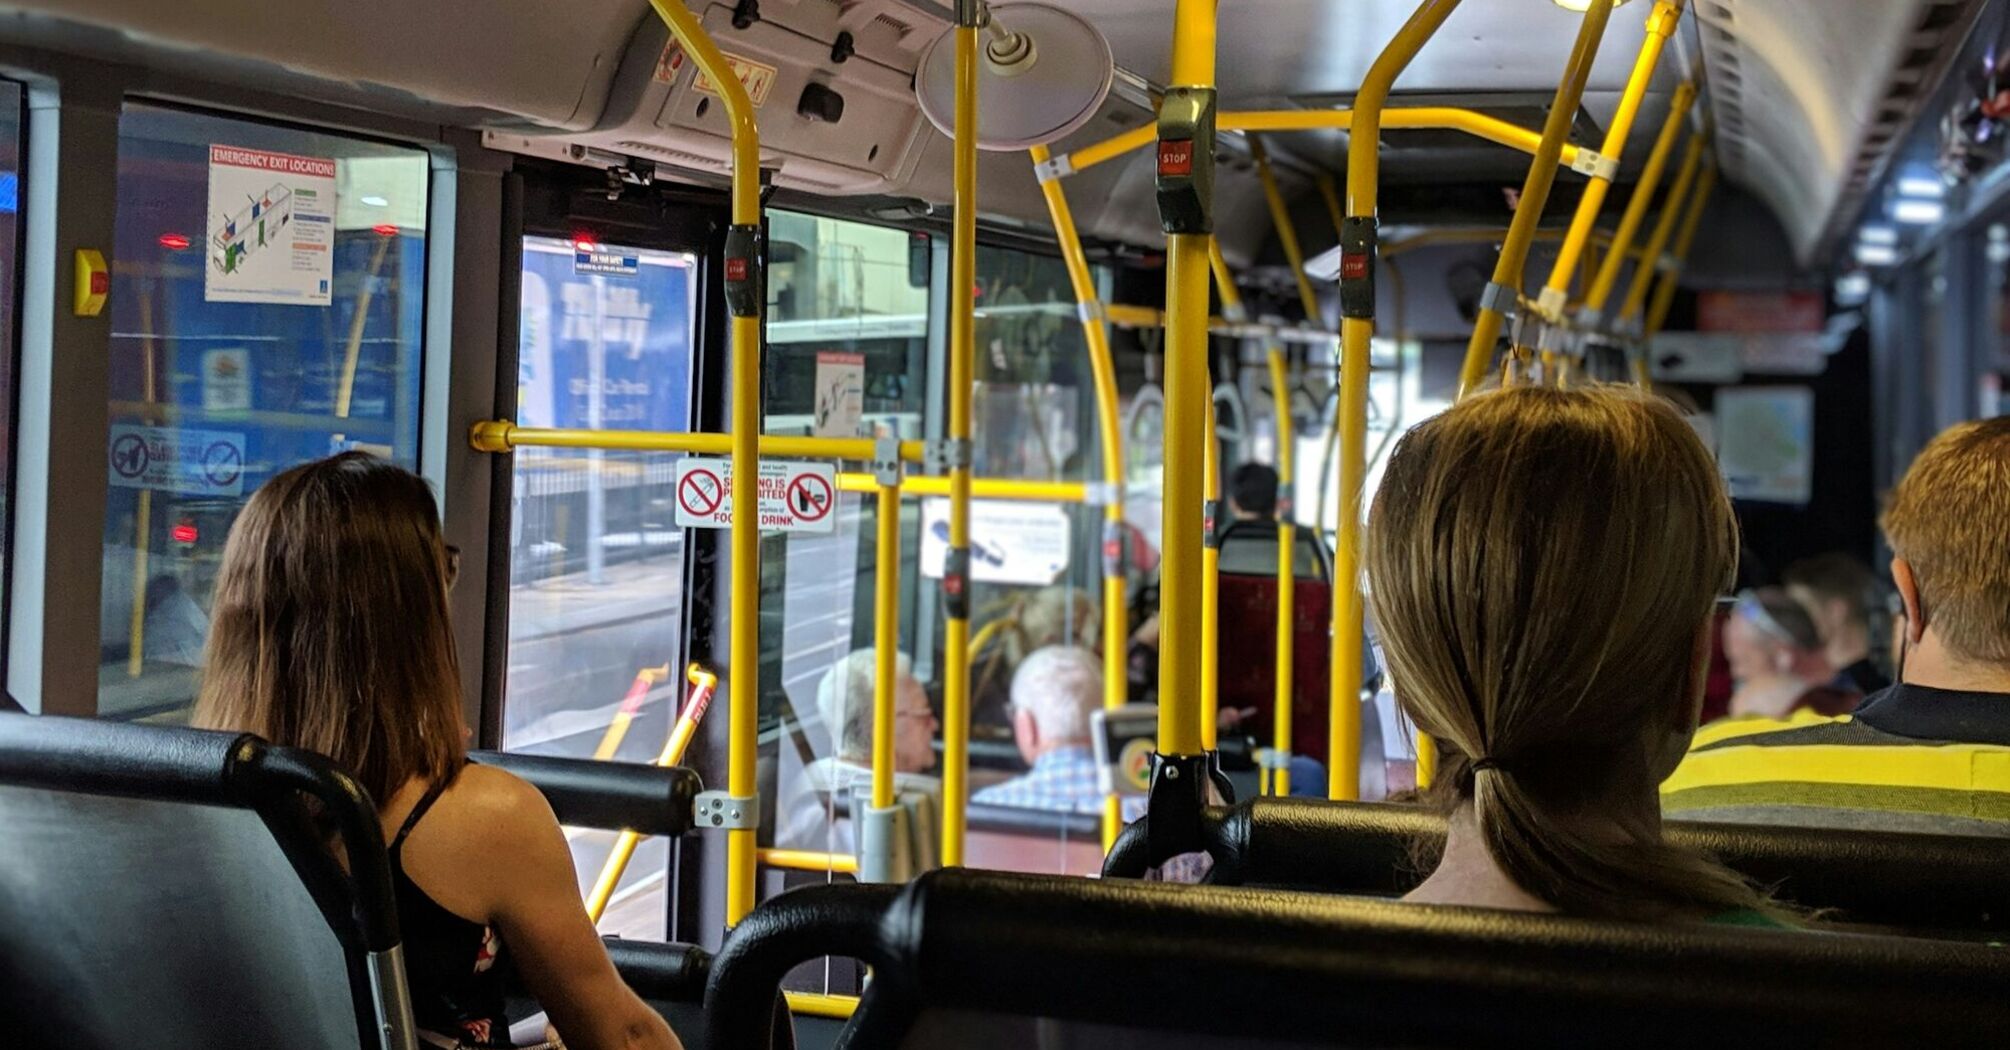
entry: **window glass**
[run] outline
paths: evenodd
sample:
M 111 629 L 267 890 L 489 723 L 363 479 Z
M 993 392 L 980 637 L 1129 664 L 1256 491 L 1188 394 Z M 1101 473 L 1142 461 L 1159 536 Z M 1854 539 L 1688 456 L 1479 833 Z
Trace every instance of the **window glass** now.
M 212 587 L 229 528 L 251 492 L 279 470 L 344 449 L 362 448 L 416 468 L 425 269 L 428 160 L 425 152 L 344 136 L 154 106 L 129 105 L 120 122 L 117 211 L 110 303 L 108 497 L 102 555 L 100 713 L 116 718 L 185 719 L 207 628 Z
M 22 135 L 22 88 L 15 82 L 0 80 L 0 414 L 0 474 L 0 536 L 11 537 L 11 508 L 8 503 L 13 468 L 12 423 L 16 403 L 14 381 L 17 356 L 15 291 L 19 284 L 19 244 L 18 240 L 19 166 Z M 0 609 L 5 609 L 6 559 L 7 539 L 0 538 Z
M 676 524 L 674 500 L 678 454 L 523 447 L 514 453 L 510 550 L 510 629 L 503 735 L 505 749 L 566 757 L 653 762 L 663 750 L 687 686 L 682 664 L 683 532 Z M 531 236 L 523 239 L 517 423 L 527 427 L 688 431 L 696 300 L 695 257 L 685 253 Z M 651 838 L 638 847 L 602 918 L 603 933 L 662 939 L 669 845 Z M 595 884 L 616 838 L 614 833 L 568 828 L 583 894 Z

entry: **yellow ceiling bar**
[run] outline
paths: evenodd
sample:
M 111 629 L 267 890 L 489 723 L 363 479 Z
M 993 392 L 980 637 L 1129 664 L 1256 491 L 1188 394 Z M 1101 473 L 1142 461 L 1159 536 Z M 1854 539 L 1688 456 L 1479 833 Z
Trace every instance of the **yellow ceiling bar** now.
M 1697 231 L 1718 177 L 1717 169 L 1713 165 L 1701 176 L 1671 253 L 1672 262 L 1660 278 L 1649 307 L 1638 348 L 1632 359 L 1635 381 L 1644 388 L 1651 386 L 1647 352 L 1654 338 L 1665 324 L 1683 269 L 1690 254 Z
M 1356 99 L 1355 112 L 1361 133 L 1350 136 L 1343 227 L 1341 231 L 1341 379 L 1338 411 L 1340 428 L 1340 506 L 1333 587 L 1329 705 L 1329 797 L 1343 800 L 1359 797 L 1360 763 L 1363 612 L 1360 584 L 1362 511 L 1366 471 L 1367 406 L 1375 312 L 1374 276 L 1379 179 L 1379 142 L 1385 103 L 1397 77 L 1456 8 L 1460 0 L 1424 0 L 1371 67 Z
M 1614 248 L 1603 259 L 1585 299 L 1582 321 L 1586 328 L 1602 327 L 1602 317 L 1626 259 L 1640 257 L 1632 254 L 1633 244 L 1666 169 L 1697 93 L 1694 83 L 1685 80 L 1677 89 L 1640 176 L 1634 185 L 1618 226 L 1611 237 Z
M 1420 106 L 1384 108 L 1378 127 L 1385 128 L 1457 130 L 1532 155 L 1540 146 L 1540 134 L 1477 111 L 1455 107 Z M 1217 129 L 1224 131 L 1253 132 L 1282 132 L 1324 130 L 1351 130 L 1359 104 L 1353 109 L 1253 111 L 1222 111 L 1217 118 Z M 1060 157 L 1062 172 L 1072 174 L 1144 147 L 1153 141 L 1152 125 L 1144 125 Z M 1587 152 L 1567 143 L 1561 155 L 1562 164 L 1575 169 L 1587 162 Z
M 1248 141 L 1268 210 L 1296 284 L 1305 318 L 1315 325 L 1321 322 L 1321 312 L 1316 293 L 1306 273 L 1303 254 L 1286 202 L 1275 178 L 1267 153 L 1257 135 L 1250 135 Z
M 1078 306 L 1095 391 L 1103 477 L 1107 489 L 1102 546 L 1103 585 L 1102 589 L 1104 698 L 1105 710 L 1114 710 L 1128 701 L 1129 677 L 1127 644 L 1117 644 L 1129 638 L 1128 585 L 1124 555 L 1127 549 L 1123 500 L 1125 480 L 1117 383 L 1103 307 L 1061 180 L 1042 174 L 1041 187 Z M 1113 846 L 1122 826 L 1120 800 L 1113 793 L 1104 799 L 1103 844 L 1106 852 Z M 1047 145 L 1032 147 L 1029 156 L 1037 172 L 1043 172 L 1052 158 Z
M 785 991 L 784 996 L 789 1009 L 794 1014 L 840 1020 L 848 1020 L 856 1012 L 860 999 L 854 996 Z
M 972 498 L 1065 504 L 1091 503 L 1091 485 L 1082 482 L 981 478 L 972 478 Z M 947 496 L 949 492 L 949 478 L 938 475 L 906 475 L 899 488 L 904 497 Z M 842 472 L 837 475 L 837 489 L 848 492 L 876 492 L 881 484 L 873 474 L 861 472 Z
M 698 68 L 707 77 L 724 106 L 732 138 L 731 221 L 725 257 L 728 307 L 732 314 L 731 421 L 732 499 L 742 513 L 735 514 L 730 533 L 731 571 L 729 698 L 728 795 L 752 804 L 757 791 L 758 684 L 759 516 L 744 510 L 756 506 L 759 466 L 761 301 L 761 201 L 759 179 L 759 139 L 752 102 L 734 70 L 683 0 L 651 0 L 651 5 Z M 755 895 L 755 830 L 750 826 L 727 831 L 726 924 L 734 925 L 752 909 Z
M 732 438 L 730 434 L 522 427 L 505 420 L 479 421 L 470 430 L 470 445 L 479 452 L 506 453 L 522 447 L 540 447 L 640 451 L 715 455 L 731 453 Z M 869 437 L 856 439 L 758 435 L 758 450 L 762 456 L 868 461 L 877 459 L 877 442 Z M 919 462 L 923 457 L 924 442 L 904 440 L 898 444 L 902 461 Z
M 1707 159 L 1707 131 L 1700 130 L 1691 136 L 1682 164 L 1644 249 L 1644 257 L 1634 271 L 1625 297 L 1612 319 L 1616 326 L 1623 326 L 1643 307 L 1650 284 L 1691 193 Z
M 859 860 L 853 855 L 811 851 L 762 848 L 756 851 L 757 862 L 763 866 L 785 870 L 828 873 L 855 874 L 859 871 Z
M 1533 233 L 1539 224 L 1554 181 L 1556 171 L 1613 6 L 1613 0 L 1593 0 L 1585 15 L 1547 118 L 1542 139 L 1523 186 L 1509 230 L 1480 308 L 1460 377 L 1460 396 L 1470 393 L 1484 380 L 1508 309 L 1516 306 L 1523 283 L 1523 270 Z
M 970 712 L 970 525 L 972 414 L 975 356 L 974 349 L 978 34 L 987 14 L 979 0 L 956 0 L 953 204 L 949 362 L 949 443 L 952 450 L 949 473 L 949 545 L 941 585 L 945 611 L 943 811 L 941 861 L 946 866 L 961 866 L 964 857 Z
M 1648 18 L 1645 37 L 1600 149 L 1610 165 L 1593 174 L 1580 199 L 1549 276 L 1536 304 L 1537 313 L 1546 324 L 1541 351 L 1545 381 L 1558 381 L 1559 356 L 1550 342 L 1562 333 L 1556 326 L 1563 318 L 1572 281 L 1606 199 L 1644 97 L 1653 78 L 1666 43 L 1678 27 L 1683 11 L 1683 0 L 1659 0 Z

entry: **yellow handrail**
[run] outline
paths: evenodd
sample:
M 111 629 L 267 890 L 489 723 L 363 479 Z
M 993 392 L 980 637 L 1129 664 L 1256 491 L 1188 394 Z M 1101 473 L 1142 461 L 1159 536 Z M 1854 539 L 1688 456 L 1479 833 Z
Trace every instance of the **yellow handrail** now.
M 1645 256 L 1634 271 L 1625 297 L 1611 320 L 1618 326 L 1642 309 L 1651 282 L 1681 214 L 1707 158 L 1707 132 L 1700 130 L 1692 135 L 1686 149 L 1682 164 L 1644 249 Z
M 731 434 L 523 427 L 506 420 L 487 420 L 473 424 L 469 437 L 471 447 L 482 452 L 505 453 L 524 447 L 542 447 L 644 451 L 715 455 L 732 452 Z M 758 435 L 758 449 L 761 456 L 867 461 L 876 459 L 879 444 L 871 438 L 832 438 L 774 435 Z M 898 446 L 901 460 L 918 463 L 923 458 L 924 442 L 903 440 Z
M 1603 258 L 1585 299 L 1583 310 L 1594 327 L 1606 307 L 1627 258 L 1645 258 L 1630 251 L 1664 173 L 1697 92 L 1693 83 L 1685 80 L 1671 98 L 1670 107 L 1612 238 L 1613 249 Z
M 785 991 L 784 996 L 790 1011 L 795 1014 L 841 1020 L 848 1020 L 857 1010 L 860 1000 L 855 996 Z
M 900 482 L 897 477 L 878 487 L 876 514 L 876 556 L 874 602 L 875 689 L 874 706 L 871 803 L 876 810 L 886 810 L 894 806 L 894 744 L 897 713 L 896 704 L 898 629 L 898 573 L 886 570 L 900 561 Z
M 1158 754 L 1166 758 L 1202 755 L 1200 688 L 1201 583 L 1203 498 L 1202 487 L 1206 401 L 1212 396 L 1208 365 L 1209 235 L 1205 233 L 1168 234 L 1166 303 L 1164 451 L 1159 668 Z M 1192 88 L 1211 93 L 1215 86 L 1216 0 L 1178 0 L 1175 11 L 1170 80 L 1174 88 Z M 1213 142 L 1194 141 L 1193 150 L 1213 149 Z
M 1699 180 L 1671 252 L 1673 263 L 1661 277 L 1654 292 L 1638 346 L 1631 359 L 1635 380 L 1643 389 L 1652 387 L 1647 354 L 1648 348 L 1665 323 L 1700 224 L 1718 177 L 1717 169 L 1713 166 L 1706 169 Z
M 1361 513 L 1365 488 L 1367 409 L 1374 317 L 1371 282 L 1364 302 L 1350 302 L 1349 285 L 1372 280 L 1373 236 L 1379 189 L 1379 142 L 1384 106 L 1396 78 L 1455 9 L 1460 0 L 1424 0 L 1374 62 L 1355 101 L 1356 126 L 1349 140 L 1345 221 L 1367 228 L 1366 255 L 1360 272 L 1351 276 L 1343 255 L 1341 387 L 1338 409 L 1342 428 L 1340 494 L 1332 609 L 1328 795 L 1335 799 L 1354 799 L 1359 791 L 1361 737 L 1359 698 L 1362 682 Z M 1343 232 L 1343 252 L 1350 237 Z
M 943 814 L 941 860 L 946 867 L 963 864 L 968 793 L 967 779 L 970 721 L 969 582 L 972 404 L 975 358 L 974 350 L 976 191 L 977 49 L 981 6 L 973 0 L 958 0 L 956 6 L 952 248 L 949 341 L 948 438 L 956 450 L 950 469 L 949 560 L 941 584 L 945 601 Z
M 1683 0 L 1660 0 L 1649 15 L 1645 36 L 1600 150 L 1612 163 L 1612 169 L 1595 173 L 1582 194 L 1537 306 L 1540 316 L 1552 325 L 1562 320 L 1572 281 L 1617 172 L 1617 163 L 1631 134 L 1633 124 L 1659 62 L 1666 43 L 1678 27 L 1683 10 Z M 1546 381 L 1558 381 L 1558 356 L 1552 346 L 1542 347 L 1543 374 Z
M 686 669 L 686 678 L 693 689 L 655 762 L 658 767 L 674 766 L 681 762 L 716 690 L 717 676 L 694 662 Z M 618 837 L 586 901 L 586 909 L 591 920 L 598 924 L 643 835 L 632 831 L 623 831 Z
M 1321 322 L 1321 312 L 1316 293 L 1306 273 L 1303 254 L 1285 201 L 1276 181 L 1268 156 L 1259 137 L 1251 134 L 1248 141 L 1267 206 L 1288 265 L 1292 272 L 1306 319 L 1315 325 Z
M 1115 710 L 1128 700 L 1127 638 L 1130 633 L 1126 578 L 1123 557 L 1126 548 L 1123 497 L 1125 480 L 1117 383 L 1107 327 L 1102 319 L 1103 306 L 1062 184 L 1058 178 L 1042 178 L 1041 187 L 1078 306 L 1096 397 L 1103 480 L 1108 492 L 1104 510 L 1102 613 L 1103 617 L 1103 689 L 1105 710 Z M 1122 826 L 1120 800 L 1113 794 L 1104 799 L 1103 844 L 1106 851 L 1113 846 Z M 1040 144 L 1028 152 L 1037 170 L 1051 160 L 1051 150 Z
M 743 509 L 756 507 L 759 466 L 761 303 L 752 295 L 750 304 L 732 317 L 732 500 L 743 511 L 734 515 L 730 538 L 731 560 L 728 793 L 735 798 L 752 798 L 757 791 L 758 684 L 759 516 Z M 734 226 L 758 238 L 761 224 L 759 140 L 754 107 L 736 72 L 683 0 L 650 0 L 652 6 L 721 99 L 731 131 L 732 153 L 730 218 Z M 752 909 L 755 895 L 755 831 L 751 827 L 730 829 L 727 834 L 726 921 L 732 927 Z M 735 265 L 755 267 L 759 260 L 726 260 L 727 279 L 749 279 L 754 273 L 733 273 Z
M 1379 115 L 1378 128 L 1392 128 L 1457 130 L 1526 153 L 1535 153 L 1541 137 L 1532 131 L 1477 111 L 1454 107 L 1419 106 L 1384 108 Z M 1353 109 L 1286 110 L 1278 111 L 1221 111 L 1217 117 L 1218 130 L 1241 132 L 1280 132 L 1322 130 L 1350 130 L 1361 107 L 1358 101 Z M 1130 130 L 1065 155 L 1065 170 L 1074 173 L 1142 148 L 1153 141 L 1151 124 Z M 1580 149 L 1566 144 L 1560 159 L 1565 165 L 1575 167 L 1581 162 Z
M 1554 181 L 1559 159 L 1567 138 L 1613 7 L 1613 0 L 1593 0 L 1586 11 L 1560 83 L 1547 116 L 1542 141 L 1531 164 L 1489 286 L 1490 297 L 1483 298 L 1461 372 L 1459 391 L 1461 397 L 1475 389 L 1486 375 L 1504 319 L 1503 304 L 1493 296 L 1519 296 L 1523 285 L 1523 270 L 1533 233 L 1539 224 Z
M 1273 721 L 1273 749 L 1281 758 L 1288 758 L 1292 747 L 1294 629 L 1295 625 L 1295 526 L 1288 507 L 1294 481 L 1294 433 L 1289 400 L 1287 364 L 1281 351 L 1273 346 L 1266 355 L 1273 392 L 1276 439 L 1276 465 L 1279 487 L 1278 539 L 1275 623 Z M 1290 770 L 1287 762 L 1278 762 L 1270 779 L 1274 795 L 1290 795 Z
M 985 478 L 973 478 L 971 482 L 972 498 L 981 499 L 1077 504 L 1090 502 L 1091 489 L 1088 484 L 1080 482 Z M 937 475 L 907 475 L 899 488 L 903 497 L 941 497 L 949 494 L 949 478 Z M 877 492 L 879 485 L 875 475 L 861 472 L 838 472 L 837 489 L 848 492 Z
M 758 863 L 763 866 L 785 870 L 848 874 L 857 874 L 859 867 L 858 858 L 853 855 L 812 851 L 762 848 L 757 850 L 756 857 Z

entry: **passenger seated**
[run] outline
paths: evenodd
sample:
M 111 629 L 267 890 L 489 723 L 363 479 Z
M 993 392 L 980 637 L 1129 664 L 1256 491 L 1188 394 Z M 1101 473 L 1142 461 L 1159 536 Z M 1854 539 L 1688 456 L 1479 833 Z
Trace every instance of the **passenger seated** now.
M 350 452 L 281 472 L 256 491 L 230 531 L 219 574 L 194 723 L 201 727 L 256 733 L 274 743 L 322 752 L 351 772 L 377 803 L 389 852 L 415 1020 L 422 1029 L 465 1046 L 506 1045 L 505 968 L 514 965 L 571 1048 L 672 1048 L 680 1045 L 662 1018 L 623 984 L 582 904 L 568 844 L 546 800 L 535 788 L 503 771 L 467 763 L 458 660 L 447 605 L 454 574 L 431 493 L 423 479 L 366 453 Z
M 1729 711 L 1730 718 L 1787 719 L 1798 714 L 1832 716 L 1851 711 L 1862 697 L 1850 680 L 1839 676 L 1827 661 L 1815 623 L 1807 611 L 1782 588 L 1768 587 L 1742 593 L 1724 624 L 1722 637 L 1726 659 L 1734 684 Z
M 1781 577 L 1787 592 L 1809 612 L 1823 641 L 1825 658 L 1857 691 L 1867 696 L 1891 685 L 1885 671 L 1872 658 L 1873 619 L 1882 607 L 1882 590 L 1871 570 L 1856 558 L 1839 552 L 1832 552 L 1790 564 Z
M 1053 646 L 1036 651 L 1020 664 L 1011 685 L 1012 722 L 1019 751 L 1032 768 L 1027 773 L 972 793 L 971 802 L 976 804 L 1093 814 L 1102 813 L 1104 798 L 1091 740 L 1091 716 L 1103 703 L 1102 665 L 1097 655 L 1077 647 Z
M 800 782 L 785 785 L 775 842 L 779 847 L 852 854 L 856 848 L 850 821 L 834 814 L 832 799 L 846 794 L 856 806 L 869 800 L 872 780 L 876 655 L 873 649 L 859 649 L 832 666 L 819 682 L 816 701 L 820 719 L 831 735 L 832 753 L 806 764 Z M 932 826 L 940 807 L 940 781 L 924 773 L 937 763 L 932 741 L 940 727 L 922 684 L 913 675 L 909 656 L 896 653 L 894 760 L 896 794 L 916 812 L 915 832 L 923 844 L 933 844 Z M 933 857 L 932 847 L 916 855 Z
M 1413 901 L 1657 920 L 1755 917 L 1764 902 L 1752 885 L 1704 856 L 1663 840 L 1655 788 L 1678 764 L 1697 724 L 1716 595 L 1731 582 L 1736 560 L 1736 523 L 1713 457 L 1671 405 L 1627 387 L 1516 388 L 1476 395 L 1412 429 L 1396 446 L 1371 512 L 1365 558 L 1373 609 L 1399 701 L 1419 729 L 1434 736 L 1443 757 L 1430 794 L 1451 815 L 1444 851 L 1432 874 L 1406 898 Z
M 1891 496 L 1880 523 L 1893 556 L 1889 572 L 1902 602 L 1896 684 L 1868 698 L 1850 717 L 1797 728 L 1759 722 L 1701 734 L 1689 758 L 1663 787 L 1663 809 L 1686 819 L 2010 836 L 2010 597 L 2010 416 L 1951 427 L 1921 451 Z

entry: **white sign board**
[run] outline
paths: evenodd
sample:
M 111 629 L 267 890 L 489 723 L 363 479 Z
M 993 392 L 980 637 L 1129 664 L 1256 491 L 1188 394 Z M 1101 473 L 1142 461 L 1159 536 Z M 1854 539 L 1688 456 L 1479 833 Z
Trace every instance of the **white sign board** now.
M 333 266 L 336 161 L 225 145 L 210 146 L 208 212 L 204 293 L 206 301 L 324 305 L 330 304 Z
M 1743 377 L 1745 336 L 1737 333 L 1695 332 L 1662 332 L 1654 338 L 1649 354 L 1652 376 L 1657 380 L 1714 384 L 1736 383 Z
M 249 349 L 244 347 L 210 349 L 202 354 L 202 402 L 205 412 L 246 412 L 252 408 L 252 383 Z
M 758 480 L 760 528 L 785 532 L 825 534 L 835 530 L 837 498 L 835 467 L 827 463 L 763 459 Z M 731 460 L 724 458 L 687 456 L 679 462 L 676 490 L 676 523 L 681 527 L 730 528 L 734 508 L 731 493 Z
M 1013 501 L 972 500 L 970 529 L 972 578 L 979 582 L 1039 586 L 1052 584 L 1069 564 L 1072 530 L 1063 509 L 1057 504 Z M 924 501 L 920 561 L 924 575 L 930 578 L 941 578 L 948 548 L 949 528 L 949 501 L 940 497 Z
M 243 491 L 245 440 L 241 433 L 119 424 L 110 427 L 109 482 L 115 487 L 140 488 L 197 496 L 240 496 Z
M 1804 505 L 1812 498 L 1813 422 L 1813 392 L 1805 387 L 1743 387 L 1718 390 L 1715 408 L 1719 464 L 1734 499 Z
M 817 354 L 813 432 L 814 436 L 847 438 L 859 436 L 863 414 L 864 355 L 855 353 L 821 352 Z

